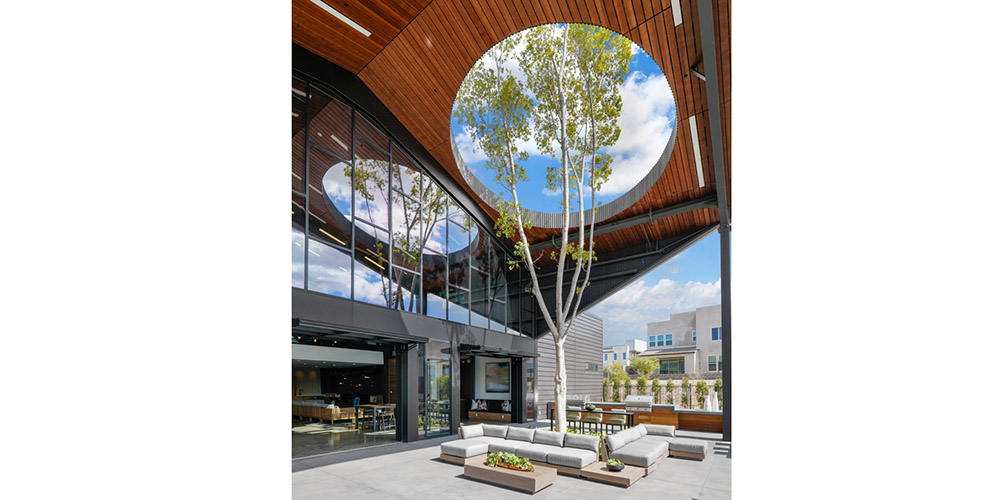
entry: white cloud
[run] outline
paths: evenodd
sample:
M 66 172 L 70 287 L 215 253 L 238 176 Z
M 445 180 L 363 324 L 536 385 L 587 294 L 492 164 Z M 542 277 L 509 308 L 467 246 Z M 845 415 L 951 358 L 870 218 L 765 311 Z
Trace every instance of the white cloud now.
M 693 282 L 682 283 L 665 278 L 650 286 L 645 280 L 640 280 L 619 291 L 587 312 L 602 317 L 604 325 L 605 345 L 614 345 L 633 338 L 645 339 L 648 323 L 667 320 L 670 314 L 691 311 L 697 308 L 721 303 L 721 280 L 711 283 Z
M 455 137 L 455 142 L 462 159 L 467 165 L 471 165 L 486 159 L 485 153 L 473 140 L 468 128 L 464 126 L 462 133 Z
M 659 158 L 668 142 L 672 128 L 670 118 L 674 111 L 673 95 L 665 77 L 661 75 L 648 77 L 640 72 L 634 72 L 628 76 L 621 89 L 623 105 L 618 122 L 622 134 L 616 144 L 606 149 L 614 159 L 611 176 L 599 192 L 603 195 L 618 195 L 628 190 L 646 175 Z

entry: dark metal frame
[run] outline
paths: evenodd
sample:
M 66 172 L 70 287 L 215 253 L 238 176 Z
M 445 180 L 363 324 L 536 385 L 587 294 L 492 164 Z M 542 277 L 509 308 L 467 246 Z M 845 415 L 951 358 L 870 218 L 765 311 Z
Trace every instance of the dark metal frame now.
M 729 367 L 723 371 L 723 440 L 731 441 L 732 393 L 731 374 L 733 365 L 731 355 L 731 287 L 730 264 L 730 225 L 725 170 L 726 161 L 723 150 L 723 137 L 721 127 L 721 104 L 719 100 L 719 74 L 717 66 L 712 0 L 698 0 L 698 12 L 700 32 L 704 58 L 709 123 L 718 198 L 719 217 L 722 314 L 722 354 Z

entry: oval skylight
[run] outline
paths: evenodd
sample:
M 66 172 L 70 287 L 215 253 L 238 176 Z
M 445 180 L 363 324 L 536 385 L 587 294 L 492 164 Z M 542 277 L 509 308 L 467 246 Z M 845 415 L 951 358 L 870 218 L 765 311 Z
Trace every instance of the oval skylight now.
M 637 186 L 659 163 L 659 174 L 669 157 L 676 117 L 676 106 L 672 91 L 663 72 L 655 61 L 641 48 L 629 40 L 631 51 L 627 74 L 619 87 L 621 98 L 621 112 L 617 122 L 621 132 L 616 142 L 599 150 L 613 158 L 612 173 L 596 195 L 596 202 L 605 206 Z M 459 121 L 453 110 L 451 121 L 451 129 L 456 158 L 463 174 L 482 198 L 496 207 L 499 195 L 508 200 L 507 190 L 496 179 L 496 172 L 486 168 L 487 158 L 482 148 L 473 141 L 470 130 Z M 528 160 L 520 162 L 525 167 L 528 179 L 517 186 L 518 196 L 524 208 L 543 213 L 561 213 L 562 192 L 550 190 L 546 181 L 546 168 L 560 165 L 558 158 L 540 152 L 533 132 L 529 141 L 517 141 L 520 150 L 528 152 Z M 524 72 L 519 68 L 518 61 L 514 58 L 504 63 L 521 83 L 526 83 Z M 518 55 L 527 49 L 523 37 L 513 50 Z M 648 189 L 659 175 L 654 175 L 641 189 Z M 590 209 L 590 196 L 586 194 L 584 207 Z M 617 212 L 627 207 L 621 203 L 616 203 Z M 613 214 L 599 211 L 602 219 Z M 469 174 L 474 175 L 478 183 L 468 179 Z M 489 62 L 487 53 L 479 60 Z M 567 25 L 557 25 L 556 30 L 564 29 Z M 613 38 L 623 36 L 612 32 Z

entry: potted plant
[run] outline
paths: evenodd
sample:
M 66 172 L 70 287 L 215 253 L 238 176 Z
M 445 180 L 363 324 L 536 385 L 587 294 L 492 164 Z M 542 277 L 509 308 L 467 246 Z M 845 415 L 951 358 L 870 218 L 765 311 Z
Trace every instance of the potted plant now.
M 486 465 L 492 467 L 501 467 L 513 470 L 533 472 L 534 468 L 529 459 L 520 457 L 510 453 L 497 452 L 488 454 L 486 462 Z
M 612 458 L 607 461 L 607 467 L 609 471 L 616 472 L 621 472 L 624 468 L 624 463 L 617 459 Z

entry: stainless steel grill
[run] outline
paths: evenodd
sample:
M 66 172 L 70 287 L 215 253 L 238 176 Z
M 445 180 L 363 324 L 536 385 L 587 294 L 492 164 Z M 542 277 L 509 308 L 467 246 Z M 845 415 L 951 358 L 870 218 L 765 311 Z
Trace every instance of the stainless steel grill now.
M 625 404 L 626 405 L 625 410 L 628 412 L 638 412 L 647 413 L 652 411 L 653 396 L 647 395 L 630 395 L 626 397 Z

